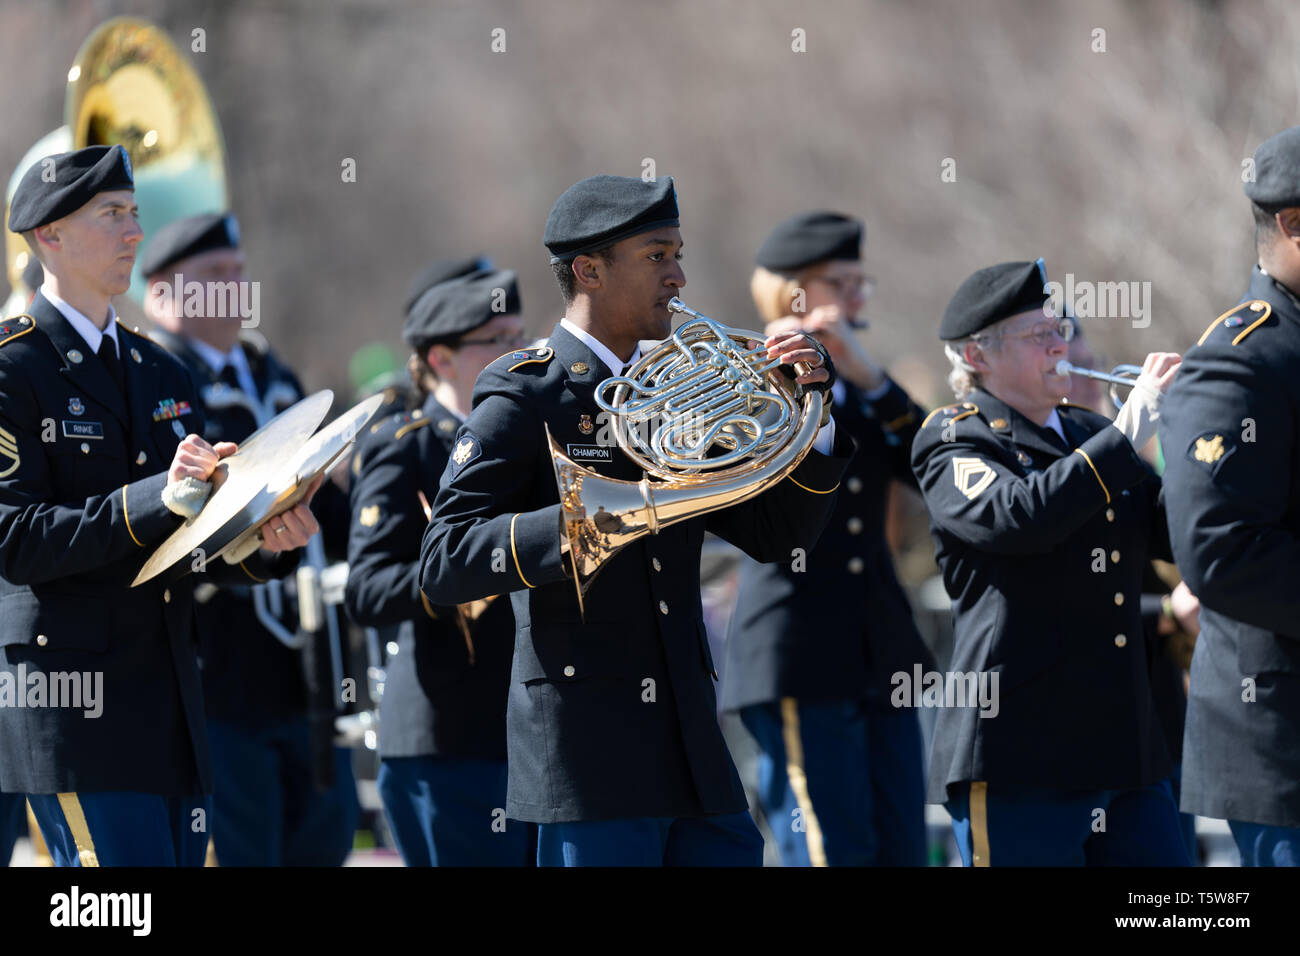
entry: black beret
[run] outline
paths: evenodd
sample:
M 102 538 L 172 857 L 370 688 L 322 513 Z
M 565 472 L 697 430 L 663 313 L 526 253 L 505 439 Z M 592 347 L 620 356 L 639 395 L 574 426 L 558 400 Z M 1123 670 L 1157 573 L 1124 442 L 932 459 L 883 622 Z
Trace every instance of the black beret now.
M 521 310 L 516 273 L 510 270 L 487 269 L 478 271 L 434 285 L 418 298 L 409 311 L 403 327 L 403 339 L 411 348 L 422 349 L 439 342 L 448 342 L 485 324 L 497 316 L 515 314 Z M 504 302 L 496 291 L 504 289 Z
M 134 189 L 133 175 L 129 157 L 123 146 L 92 146 L 43 158 L 29 167 L 20 180 L 13 197 L 8 220 L 9 229 L 18 234 L 58 220 L 76 211 L 101 192 Z
M 557 199 L 547 219 L 543 241 L 551 253 L 551 263 L 571 260 L 577 256 L 644 232 L 667 226 L 679 226 L 678 209 L 672 177 L 662 177 L 648 183 L 641 178 L 607 175 L 596 175 L 583 180 L 570 187 Z
M 1271 214 L 1286 208 L 1300 206 L 1300 127 L 1294 127 L 1273 136 L 1261 144 L 1254 153 L 1254 180 L 1244 183 L 1244 192 L 1253 203 Z
M 944 313 L 939 334 L 941 340 L 954 340 L 967 337 L 1003 319 L 1041 306 L 1049 297 L 1043 259 L 1030 262 L 1008 262 L 981 269 L 965 280 L 958 288 Z
M 429 289 L 442 282 L 481 270 L 490 270 L 494 268 L 491 260 L 483 256 L 472 258 L 452 258 L 435 260 L 423 269 L 410 284 L 403 308 L 404 313 L 409 313 L 417 300 Z
M 862 222 L 830 211 L 815 211 L 798 214 L 780 223 L 768 236 L 759 249 L 756 259 L 758 265 L 773 272 L 790 273 L 814 264 L 830 260 L 860 260 L 864 232 Z
M 232 213 L 219 214 L 205 213 L 190 216 L 171 222 L 157 231 L 147 242 L 139 257 L 141 274 L 147 277 L 157 274 L 171 265 L 191 256 L 216 249 L 239 249 L 240 237 L 238 222 Z

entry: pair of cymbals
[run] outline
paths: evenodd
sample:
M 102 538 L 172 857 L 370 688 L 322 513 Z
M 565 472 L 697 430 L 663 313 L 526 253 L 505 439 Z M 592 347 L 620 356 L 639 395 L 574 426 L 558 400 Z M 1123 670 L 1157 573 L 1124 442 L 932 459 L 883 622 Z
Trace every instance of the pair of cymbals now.
M 316 431 L 334 401 L 332 390 L 322 390 L 293 405 L 239 444 L 236 454 L 223 458 L 213 478 L 220 483 L 196 518 L 176 530 L 152 555 L 133 582 L 133 588 L 148 581 L 188 559 L 194 569 L 242 549 L 267 521 L 299 504 L 313 480 L 329 471 L 347 450 L 383 402 L 383 395 L 373 396 L 350 409 L 324 429 Z

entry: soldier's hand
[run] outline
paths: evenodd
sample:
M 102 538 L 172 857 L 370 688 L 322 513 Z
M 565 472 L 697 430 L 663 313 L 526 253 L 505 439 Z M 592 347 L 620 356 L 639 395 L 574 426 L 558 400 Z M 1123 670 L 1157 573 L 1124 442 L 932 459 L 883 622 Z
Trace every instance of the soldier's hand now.
M 1181 363 L 1181 356 L 1176 353 L 1157 352 L 1148 354 L 1142 366 L 1142 371 L 1137 380 L 1137 387 L 1142 387 L 1158 395 L 1163 395 L 1171 384 Z
M 1185 582 L 1180 582 L 1170 595 L 1170 606 L 1175 619 L 1183 631 L 1190 636 L 1194 637 L 1199 634 L 1199 619 L 1200 603 L 1198 598 L 1190 590 Z
M 259 529 L 263 548 L 271 553 L 293 550 L 305 546 L 310 538 L 319 531 L 319 526 L 310 509 L 310 502 L 323 481 L 323 476 L 318 476 L 308 488 L 306 495 L 294 508 L 275 517 L 264 523 Z
M 237 452 L 237 445 L 229 442 L 220 442 L 215 447 L 196 434 L 189 434 L 178 445 L 168 472 L 168 483 L 175 483 L 186 477 L 202 481 L 211 480 L 215 486 L 219 486 L 224 477 L 224 473 L 214 474 L 221 459 Z
M 871 390 L 879 387 L 884 382 L 884 370 L 872 360 L 865 348 L 854 334 L 852 328 L 838 305 L 825 305 L 813 309 L 802 322 L 802 330 L 815 336 L 826 348 L 834 364 L 836 373 L 860 388 Z
M 798 331 L 786 333 L 780 332 L 768 336 L 765 341 L 768 357 L 778 359 L 782 365 L 792 366 L 798 362 L 807 363 L 812 369 L 794 377 L 799 385 L 819 385 L 824 389 L 831 381 L 830 369 L 825 366 L 824 356 L 804 333 Z

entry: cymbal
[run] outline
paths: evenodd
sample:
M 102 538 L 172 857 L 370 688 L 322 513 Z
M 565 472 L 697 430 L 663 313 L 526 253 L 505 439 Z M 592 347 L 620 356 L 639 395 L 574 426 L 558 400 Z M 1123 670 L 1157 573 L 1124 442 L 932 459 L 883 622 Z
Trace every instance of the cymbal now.
M 297 505 L 314 479 L 329 469 L 346 450 L 382 403 L 382 396 L 373 396 L 344 413 L 328 427 L 313 435 L 332 404 L 333 392 L 324 389 L 293 405 L 243 441 L 235 455 L 223 459 L 217 469 L 226 475 L 194 520 L 177 529 L 151 556 L 132 583 L 132 588 L 146 582 L 189 558 L 191 571 L 201 571 L 208 563 L 245 544 L 265 522 Z

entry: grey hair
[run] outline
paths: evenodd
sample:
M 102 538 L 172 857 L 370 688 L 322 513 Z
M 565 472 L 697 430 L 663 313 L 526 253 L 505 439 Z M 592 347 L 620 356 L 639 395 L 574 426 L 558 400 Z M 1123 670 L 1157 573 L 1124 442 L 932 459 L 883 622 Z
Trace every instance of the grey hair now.
M 983 348 L 989 348 L 999 336 L 987 335 L 984 331 L 954 342 L 945 342 L 944 351 L 951 365 L 947 380 L 957 400 L 964 400 L 976 389 L 982 387 L 982 376 L 966 359 L 964 353 L 966 344 L 972 342 Z

